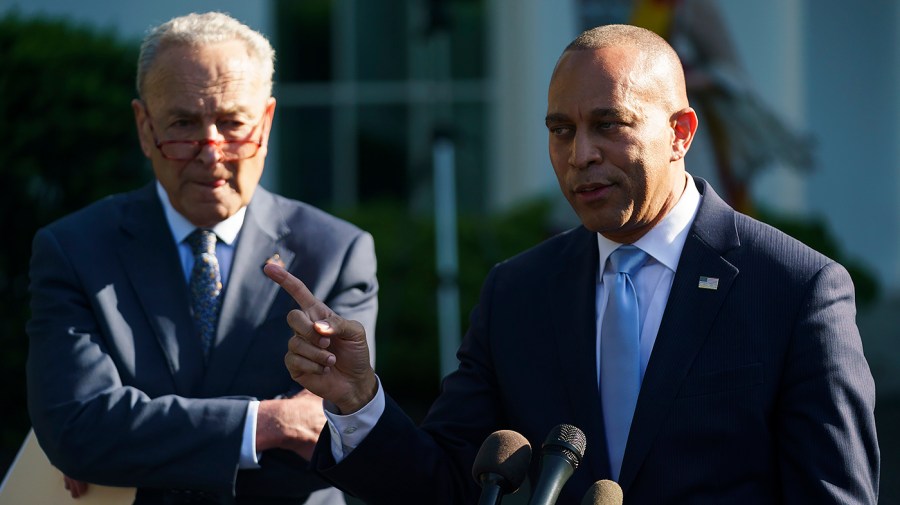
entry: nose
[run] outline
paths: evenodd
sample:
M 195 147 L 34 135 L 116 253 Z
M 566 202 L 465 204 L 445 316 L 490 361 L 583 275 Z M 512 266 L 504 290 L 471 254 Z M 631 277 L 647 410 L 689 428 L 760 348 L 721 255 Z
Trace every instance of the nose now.
M 211 124 L 206 129 L 206 133 L 200 147 L 200 151 L 197 157 L 200 160 L 206 165 L 212 165 L 220 161 L 223 157 L 222 148 L 222 143 L 225 139 L 218 131 L 215 124 Z
M 602 153 L 598 145 L 588 132 L 579 129 L 575 134 L 571 143 L 568 163 L 574 168 L 579 169 L 583 169 L 593 164 L 602 162 Z

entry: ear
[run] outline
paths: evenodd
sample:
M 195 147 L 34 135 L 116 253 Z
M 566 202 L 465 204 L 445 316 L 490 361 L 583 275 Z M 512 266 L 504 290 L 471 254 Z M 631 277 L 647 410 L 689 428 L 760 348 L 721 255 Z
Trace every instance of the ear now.
M 261 153 L 264 157 L 267 153 L 267 146 L 273 122 L 274 112 L 276 105 L 276 99 L 273 97 L 269 97 L 266 102 L 266 107 L 264 112 L 263 125 L 263 131 L 261 139 L 262 144 L 260 148 Z
M 690 147 L 698 126 L 698 120 L 696 112 L 692 108 L 688 107 L 679 111 L 673 115 L 671 122 L 674 135 L 673 139 L 671 161 L 676 161 L 683 159 Z
M 141 147 L 143 152 L 147 158 L 151 158 L 152 151 L 155 147 L 149 125 L 149 117 L 146 111 L 145 104 L 140 99 L 133 99 L 131 103 L 134 113 L 137 132 Z

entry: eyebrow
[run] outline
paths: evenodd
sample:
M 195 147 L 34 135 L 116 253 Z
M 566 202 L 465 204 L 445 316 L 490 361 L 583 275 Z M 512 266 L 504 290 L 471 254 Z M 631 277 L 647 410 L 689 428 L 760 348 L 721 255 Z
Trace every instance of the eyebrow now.
M 178 117 L 201 118 L 209 116 L 208 112 L 204 110 L 199 110 L 180 107 L 175 107 L 167 112 L 171 116 Z M 234 115 L 239 115 L 250 116 L 251 114 L 248 108 L 240 106 L 231 107 L 217 111 L 212 115 L 216 117 Z
M 615 107 L 610 107 L 608 108 L 596 108 L 591 110 L 589 114 L 590 119 L 594 120 L 604 118 L 622 119 L 627 120 L 632 118 L 636 115 L 626 109 Z M 545 118 L 545 124 L 570 121 L 570 117 L 566 114 L 562 113 L 549 113 Z
M 545 118 L 545 124 L 549 124 L 553 123 L 564 122 L 568 120 L 568 116 L 564 114 L 560 113 L 550 113 Z

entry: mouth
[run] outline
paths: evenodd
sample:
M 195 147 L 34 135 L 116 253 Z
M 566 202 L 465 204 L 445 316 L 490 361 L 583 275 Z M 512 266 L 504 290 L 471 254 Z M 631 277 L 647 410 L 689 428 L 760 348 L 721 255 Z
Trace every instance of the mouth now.
M 215 189 L 226 185 L 227 181 L 224 179 L 217 179 L 209 181 L 195 181 L 195 184 L 212 189 Z
M 591 183 L 579 184 L 574 188 L 573 193 L 578 200 L 588 202 L 597 200 L 606 197 L 614 186 L 614 184 L 597 182 L 593 182 Z

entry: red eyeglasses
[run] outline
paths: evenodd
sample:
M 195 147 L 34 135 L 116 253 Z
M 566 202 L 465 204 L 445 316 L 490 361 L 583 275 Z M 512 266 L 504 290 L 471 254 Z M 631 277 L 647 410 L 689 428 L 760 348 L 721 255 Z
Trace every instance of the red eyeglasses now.
M 152 119 L 147 111 L 148 121 L 155 145 L 165 159 L 175 161 L 190 161 L 196 158 L 205 145 L 214 145 L 221 151 L 224 161 L 233 161 L 252 158 L 257 154 L 262 144 L 262 133 L 259 140 L 251 140 L 247 138 L 238 140 L 214 140 L 210 139 L 198 140 L 168 140 L 162 141 L 158 139 L 152 124 Z M 265 118 L 264 118 L 251 129 L 251 134 L 261 125 Z

